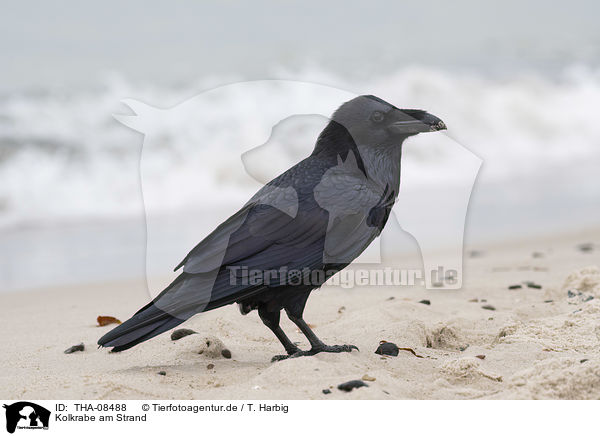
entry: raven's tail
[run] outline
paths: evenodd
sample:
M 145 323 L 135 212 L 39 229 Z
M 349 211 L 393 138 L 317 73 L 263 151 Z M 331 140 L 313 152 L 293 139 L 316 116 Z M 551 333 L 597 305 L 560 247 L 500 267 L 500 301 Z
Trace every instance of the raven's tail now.
M 98 344 L 104 347 L 113 347 L 112 351 L 117 352 L 125 350 L 175 327 L 186 320 L 175 317 L 157 307 L 154 302 L 150 302 L 128 320 L 107 333 L 99 339 Z

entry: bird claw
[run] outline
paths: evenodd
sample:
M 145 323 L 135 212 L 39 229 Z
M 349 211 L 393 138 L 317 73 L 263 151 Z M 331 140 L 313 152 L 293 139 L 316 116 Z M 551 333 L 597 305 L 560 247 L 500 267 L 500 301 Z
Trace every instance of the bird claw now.
M 317 353 L 320 352 L 338 353 L 345 352 L 352 352 L 350 351 L 355 350 L 359 351 L 358 347 L 354 345 L 325 345 L 322 349 L 318 349 Z
M 293 356 L 294 355 L 276 355 L 272 357 L 271 362 L 276 362 L 287 359 Z
M 354 345 L 325 345 L 305 351 L 300 350 L 292 354 L 284 355 L 275 355 L 270 361 L 275 362 L 292 358 L 307 356 L 312 356 L 322 352 L 335 353 L 350 352 L 353 350 L 359 351 L 358 347 Z

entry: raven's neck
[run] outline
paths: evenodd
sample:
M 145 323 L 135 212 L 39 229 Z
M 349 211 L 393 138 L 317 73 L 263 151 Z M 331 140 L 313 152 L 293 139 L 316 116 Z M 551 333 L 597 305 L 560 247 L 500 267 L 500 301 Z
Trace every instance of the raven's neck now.
M 345 161 L 350 151 L 355 155 L 358 167 L 367 178 L 375 182 L 384 189 L 388 185 L 398 196 L 400 179 L 400 162 L 403 142 L 408 136 L 401 138 L 393 144 L 385 144 L 374 146 L 357 145 L 352 136 L 344 126 L 331 120 L 319 136 L 312 155 L 325 160 L 332 166 L 338 164 L 338 156 Z
M 368 177 L 364 162 L 357 146 L 351 135 L 345 127 L 334 121 L 330 121 L 318 138 L 311 156 L 316 156 L 331 163 L 331 167 L 338 163 L 338 156 L 345 161 L 350 151 L 353 152 L 356 159 L 358 168 Z
M 361 155 L 365 165 L 368 178 L 380 186 L 383 191 L 387 187 L 389 191 L 393 191 L 396 197 L 399 192 L 401 163 L 402 143 L 398 143 L 400 144 L 375 146 L 358 146 Z

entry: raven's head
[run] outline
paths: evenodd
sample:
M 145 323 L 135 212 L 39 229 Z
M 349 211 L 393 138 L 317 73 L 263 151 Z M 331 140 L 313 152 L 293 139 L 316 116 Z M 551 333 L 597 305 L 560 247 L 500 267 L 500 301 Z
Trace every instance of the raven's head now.
M 400 109 L 375 96 L 369 95 L 364 95 L 355 98 L 345 103 L 334 113 L 332 120 L 344 126 L 350 133 L 357 144 L 362 145 L 400 145 L 405 138 L 421 133 L 437 131 L 446 129 L 444 122 L 435 116 L 423 110 L 411 109 Z

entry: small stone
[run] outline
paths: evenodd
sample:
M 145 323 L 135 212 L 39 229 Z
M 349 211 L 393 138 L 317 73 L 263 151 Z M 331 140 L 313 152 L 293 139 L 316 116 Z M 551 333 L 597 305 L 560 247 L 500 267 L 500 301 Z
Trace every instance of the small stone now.
M 582 360 L 581 358 L 580 363 L 583 363 L 589 360 L 590 359 L 585 358 L 583 359 Z
M 479 302 L 479 299 L 478 298 L 475 298 L 468 300 L 468 302 Z
M 508 288 L 509 290 L 520 289 L 523 287 L 519 284 L 515 284 L 517 285 L 510 285 Z
M 322 393 L 328 395 L 326 394 L 331 394 L 331 390 L 329 389 L 324 389 L 323 388 Z
M 160 371 L 156 374 L 163 376 L 166 376 L 166 372 L 164 371 Z
M 227 349 L 223 349 L 221 352 L 221 354 L 224 358 L 229 359 L 232 357 L 231 351 Z
M 392 296 L 386 299 L 388 300 L 385 301 L 391 301 L 395 299 L 395 298 L 396 297 Z
M 376 378 L 368 375 L 366 374 L 362 376 L 362 380 L 367 381 L 371 381 L 371 382 L 376 380 Z
M 84 351 L 85 349 L 85 347 L 83 343 L 79 343 L 81 344 L 75 345 L 70 347 L 63 352 L 66 354 L 71 354 L 75 352 Z
M 494 306 L 490 305 L 486 305 L 482 306 L 482 309 L 494 311 L 497 309 Z
M 368 385 L 361 380 L 353 380 L 341 384 L 337 386 L 338 389 L 343 391 L 348 392 L 352 391 L 353 389 L 357 389 L 361 387 L 368 387 Z
M 544 303 L 551 303 L 555 300 L 549 299 L 551 300 L 544 300 Z
M 420 300 L 419 303 L 427 305 L 431 305 L 431 304 L 430 300 L 424 299 L 425 300 Z
M 393 343 L 383 341 L 379 346 L 375 352 L 375 354 L 393 356 L 398 356 L 399 352 L 399 349 L 397 345 Z
M 207 365 L 207 369 L 210 370 L 214 368 L 215 366 L 215 365 L 211 363 Z
M 569 289 L 567 294 L 569 298 L 573 298 L 574 297 L 578 295 L 574 292 L 570 290 Z
M 171 335 L 171 340 L 176 341 L 182 338 L 193 334 L 197 334 L 198 333 L 190 329 L 178 329 L 174 331 L 173 331 Z
M 486 356 L 481 354 L 479 355 L 474 356 L 479 359 L 483 360 L 487 357 Z
M 533 283 L 533 282 L 526 283 L 528 284 L 526 285 L 530 288 L 537 289 L 541 289 L 542 287 L 541 285 Z
M 584 252 L 589 252 L 593 251 L 594 247 L 595 246 L 591 243 L 582 243 L 584 244 L 579 244 L 577 247 L 579 251 Z
M 343 312 L 346 310 L 345 306 L 341 306 L 338 310 L 338 314 L 344 313 Z

